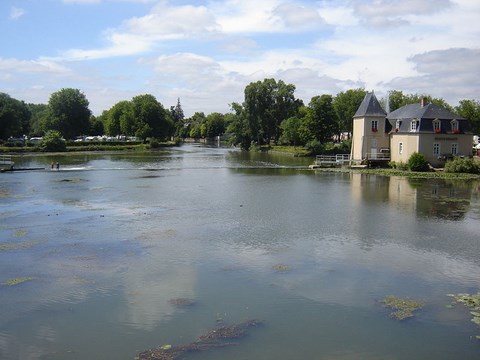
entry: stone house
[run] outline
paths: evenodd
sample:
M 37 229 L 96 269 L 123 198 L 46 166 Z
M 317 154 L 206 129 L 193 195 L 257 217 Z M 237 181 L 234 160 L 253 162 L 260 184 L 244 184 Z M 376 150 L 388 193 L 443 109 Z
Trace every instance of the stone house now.
M 472 156 L 473 135 L 470 124 L 467 120 L 435 104 L 428 103 L 424 100 L 417 104 L 409 104 L 387 114 L 378 101 L 374 93 L 368 92 L 354 116 L 353 121 L 352 149 L 351 153 L 353 161 L 382 161 L 407 162 L 410 156 L 415 152 L 422 153 L 432 166 L 443 166 L 445 161 L 455 156 Z

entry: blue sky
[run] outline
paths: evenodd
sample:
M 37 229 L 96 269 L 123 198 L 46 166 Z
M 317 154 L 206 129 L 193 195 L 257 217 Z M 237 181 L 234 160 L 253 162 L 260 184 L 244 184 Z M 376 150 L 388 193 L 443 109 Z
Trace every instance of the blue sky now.
M 66 87 L 78 88 L 85 94 L 95 115 L 99 115 L 120 100 L 130 100 L 133 96 L 151 93 L 167 108 L 176 104 L 179 97 L 186 115 L 190 117 L 195 111 L 212 112 L 228 112 L 230 102 L 243 102 L 243 89 L 251 82 L 270 77 L 296 85 L 296 97 L 308 102 L 314 95 L 332 94 L 359 87 L 375 91 L 380 99 L 391 89 L 443 98 L 453 106 L 463 99 L 480 99 L 480 2 L 476 0 L 335 0 L 314 1 L 266 0 L 188 1 L 130 0 L 0 0 L 0 91 L 27 102 L 46 103 L 52 93 Z

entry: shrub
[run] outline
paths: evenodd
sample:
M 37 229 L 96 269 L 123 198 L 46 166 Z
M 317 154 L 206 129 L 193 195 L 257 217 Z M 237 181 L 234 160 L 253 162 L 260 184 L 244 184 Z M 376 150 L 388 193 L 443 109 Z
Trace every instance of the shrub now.
M 408 164 L 401 161 L 399 162 L 390 161 L 388 165 L 392 168 L 395 169 L 405 171 L 409 169 Z
M 426 159 L 424 155 L 416 152 L 412 154 L 408 160 L 408 166 L 409 170 L 417 172 L 424 172 L 429 171 L 429 164 Z
M 149 143 L 148 147 L 151 149 L 157 148 L 160 147 L 160 141 L 159 143 L 158 139 L 154 138 L 150 138 L 148 139 Z
M 55 130 L 49 130 L 45 135 L 40 145 L 40 146 L 43 151 L 54 152 L 61 152 L 66 151 L 66 145 L 65 141 L 62 137 L 61 133 Z
M 318 155 L 323 153 L 325 149 L 323 145 L 317 140 L 312 140 L 305 145 L 305 147 L 311 156 Z
M 447 161 L 444 168 L 444 171 L 450 173 L 463 173 L 480 174 L 480 166 L 478 162 L 471 158 L 458 158 L 458 157 L 450 161 Z

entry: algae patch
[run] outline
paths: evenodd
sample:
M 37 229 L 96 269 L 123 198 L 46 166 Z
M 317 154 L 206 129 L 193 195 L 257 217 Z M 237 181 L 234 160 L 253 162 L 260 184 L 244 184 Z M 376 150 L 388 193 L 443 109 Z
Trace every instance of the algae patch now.
M 32 277 L 20 277 L 16 278 L 12 278 L 7 280 L 2 284 L 8 286 L 13 286 L 29 281 L 35 279 Z
M 413 312 L 422 308 L 424 304 L 418 301 L 409 299 L 402 299 L 392 295 L 389 295 L 383 300 L 384 306 L 392 309 L 396 310 L 389 315 L 398 320 L 403 320 L 414 316 Z
M 28 241 L 30 242 L 10 243 L 0 243 L 0 252 L 3 251 L 7 251 L 24 249 L 28 249 L 36 245 L 41 243 L 41 241 Z
M 273 266 L 272 265 L 272 269 L 277 272 L 281 272 L 282 273 L 290 271 L 291 269 L 288 265 L 282 264 L 277 264 Z
M 454 298 L 454 303 L 460 303 L 470 309 L 470 313 L 472 317 L 471 321 L 475 323 L 476 325 L 480 326 L 480 292 L 471 295 L 466 293 L 461 293 L 456 295 L 452 294 L 447 295 Z M 480 334 L 474 337 L 480 341 Z

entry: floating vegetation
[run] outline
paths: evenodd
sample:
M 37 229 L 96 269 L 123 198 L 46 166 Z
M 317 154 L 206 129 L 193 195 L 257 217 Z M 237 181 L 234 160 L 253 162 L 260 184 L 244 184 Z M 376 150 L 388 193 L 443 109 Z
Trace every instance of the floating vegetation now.
M 187 298 L 173 298 L 175 299 L 170 299 L 169 302 L 171 304 L 178 307 L 186 307 L 194 305 L 197 302 L 193 299 Z
M 414 316 L 413 312 L 422 308 L 425 305 L 422 303 L 414 300 L 408 299 L 402 299 L 392 295 L 389 295 L 383 300 L 384 306 L 396 310 L 389 315 L 398 320 L 403 320 Z
M 452 294 L 447 295 L 454 298 L 454 302 L 462 304 L 471 310 L 470 313 L 473 317 L 472 317 L 471 321 L 480 326 L 480 292 L 471 295 L 466 293 L 461 293 L 456 295 Z M 480 341 L 480 334 L 474 337 Z
M 277 272 L 287 272 L 291 270 L 291 269 L 288 265 L 282 264 L 277 264 L 273 266 L 272 265 L 272 269 Z
M 216 348 L 238 345 L 238 343 L 229 341 L 244 337 L 248 328 L 260 326 L 260 322 L 254 320 L 250 320 L 228 327 L 221 327 L 210 331 L 206 334 L 199 337 L 197 340 L 190 344 L 177 346 L 167 345 L 163 345 L 157 348 L 144 351 L 138 354 L 135 360 L 172 360 L 184 358 L 187 353 L 205 351 Z
M 39 241 L 28 241 L 30 242 L 12 243 L 0 243 L 0 251 L 5 251 L 23 249 L 27 249 L 32 247 L 37 244 L 42 243 Z
M 89 181 L 85 179 L 75 178 L 73 179 L 66 179 L 56 180 L 59 182 L 71 182 L 75 183 L 80 182 L 84 182 Z
M 27 235 L 28 231 L 25 229 L 19 229 L 15 230 L 14 236 L 17 237 L 22 237 Z
M 12 286 L 20 284 L 34 279 L 33 277 L 20 277 L 16 278 L 12 278 L 7 280 L 2 284 L 8 286 Z

